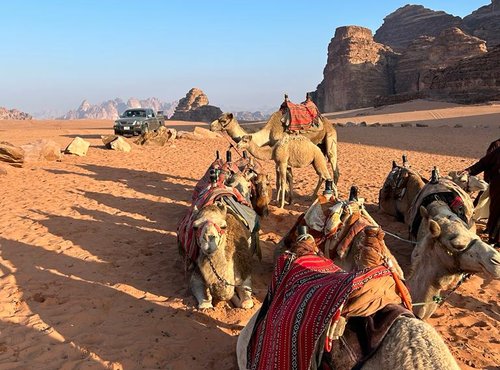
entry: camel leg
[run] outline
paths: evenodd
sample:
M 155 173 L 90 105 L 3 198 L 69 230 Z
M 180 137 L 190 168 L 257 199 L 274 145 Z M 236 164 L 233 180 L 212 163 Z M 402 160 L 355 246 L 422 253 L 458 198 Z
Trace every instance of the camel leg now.
M 235 276 L 235 281 L 240 282 L 236 288 L 235 286 L 235 294 L 231 300 L 234 305 L 239 308 L 248 309 L 252 308 L 254 304 L 251 295 L 251 291 L 247 290 L 249 288 L 250 290 L 252 285 L 251 282 L 251 275 L 244 280 L 242 282 L 240 276 Z
M 287 200 L 289 205 L 290 204 L 291 206 L 293 199 L 293 176 L 292 169 L 293 168 L 289 167 L 287 169 L 287 179 L 288 191 L 288 195 Z
M 318 178 L 318 182 L 316 187 L 312 195 L 313 200 L 317 195 L 320 188 L 324 180 L 320 175 Z
M 285 195 L 286 179 L 287 167 L 287 163 L 281 163 L 279 164 L 280 184 L 280 199 L 279 206 L 280 208 L 284 208 L 285 200 Z
M 278 166 L 276 166 L 276 187 L 277 191 L 276 200 L 277 204 L 279 204 L 280 196 L 280 174 Z
M 329 164 L 330 164 L 333 176 L 333 180 L 335 184 L 337 184 L 340 176 L 338 165 L 337 156 L 337 142 L 336 133 L 325 136 L 327 137 L 325 139 L 326 152 L 326 156 Z
M 212 302 L 212 298 L 209 290 L 206 286 L 203 278 L 196 269 L 192 274 L 190 280 L 190 287 L 193 294 L 197 300 L 198 304 L 198 309 L 202 309 L 213 308 Z

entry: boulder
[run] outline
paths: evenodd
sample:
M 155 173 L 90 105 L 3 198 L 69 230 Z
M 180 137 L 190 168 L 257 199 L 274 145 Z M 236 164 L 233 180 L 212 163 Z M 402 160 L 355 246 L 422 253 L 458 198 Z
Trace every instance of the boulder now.
M 24 150 L 25 156 L 25 162 L 33 162 L 46 160 L 47 161 L 56 161 L 61 159 L 61 149 L 60 145 L 55 142 L 51 140 L 44 139 L 40 139 L 32 143 L 23 145 L 20 147 Z
M 110 148 L 117 151 L 127 152 L 127 153 L 131 151 L 131 147 L 130 145 L 123 137 L 119 136 L 109 143 Z
M 177 134 L 177 138 L 182 139 L 184 139 L 196 141 L 202 141 L 206 139 L 202 136 L 193 132 L 181 131 L 180 130 Z
M 71 143 L 66 147 L 65 152 L 67 154 L 72 154 L 80 156 L 85 156 L 87 153 L 90 143 L 79 137 L 75 137 Z
M 197 126 L 194 130 L 193 132 L 198 135 L 205 137 L 205 138 L 214 139 L 220 138 L 221 136 L 219 133 L 215 132 L 213 132 L 205 128 Z
M 173 142 L 177 136 L 177 131 L 174 129 L 168 129 L 164 126 L 160 126 L 156 131 L 145 132 L 134 141 L 135 144 L 140 145 L 146 145 L 163 146 L 169 144 Z
M 0 142 L 0 161 L 8 163 L 15 166 L 23 166 L 25 154 L 23 149 L 15 146 L 7 142 Z
M 103 143 L 106 148 L 110 149 L 110 143 L 115 140 L 119 137 L 121 136 L 117 135 L 101 135 L 101 139 Z

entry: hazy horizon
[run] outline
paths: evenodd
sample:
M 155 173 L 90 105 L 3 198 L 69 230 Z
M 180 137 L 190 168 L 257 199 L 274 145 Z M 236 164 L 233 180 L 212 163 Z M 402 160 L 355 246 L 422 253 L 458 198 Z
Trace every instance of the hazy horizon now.
M 206 92 L 211 104 L 231 111 L 254 111 L 279 105 L 285 92 L 295 101 L 300 101 L 321 82 L 327 58 L 327 47 L 337 27 L 351 24 L 366 27 L 375 33 L 385 17 L 408 2 L 394 0 L 382 2 L 360 1 L 354 3 L 325 1 L 308 4 L 302 1 L 192 1 L 188 4 L 174 0 L 167 2 L 145 1 L 49 1 L 19 1 L 0 5 L 3 16 L 0 26 L 3 42 L 0 61 L 0 106 L 32 113 L 51 111 L 61 114 L 78 107 L 85 98 L 93 105 L 115 98 L 126 100 L 131 97 L 142 99 L 153 97 L 169 102 L 180 99 L 194 86 Z M 463 17 L 491 1 L 466 1 L 424 0 L 415 4 Z

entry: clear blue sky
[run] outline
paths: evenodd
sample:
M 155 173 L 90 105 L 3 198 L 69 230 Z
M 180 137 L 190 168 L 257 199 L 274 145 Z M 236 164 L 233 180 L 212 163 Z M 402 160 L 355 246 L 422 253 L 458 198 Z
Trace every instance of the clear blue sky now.
M 117 97 L 126 98 L 131 97 L 144 98 L 154 96 L 170 102 L 182 97 L 192 87 L 198 87 L 205 91 L 211 103 L 227 110 L 253 110 L 267 106 L 278 106 L 284 92 L 288 92 L 292 100 L 300 100 L 320 82 L 327 57 L 327 47 L 337 27 L 347 25 L 360 25 L 375 30 L 382 24 L 384 17 L 405 4 L 406 0 L 308 1 L 255 0 L 251 1 L 227 0 L 215 1 L 145 0 L 141 1 L 113 0 L 16 0 L 0 2 L 0 106 L 21 109 L 32 113 L 46 109 L 64 112 L 78 106 L 84 98 L 96 103 Z M 417 4 L 463 17 L 479 7 L 489 4 L 490 0 L 421 0 Z

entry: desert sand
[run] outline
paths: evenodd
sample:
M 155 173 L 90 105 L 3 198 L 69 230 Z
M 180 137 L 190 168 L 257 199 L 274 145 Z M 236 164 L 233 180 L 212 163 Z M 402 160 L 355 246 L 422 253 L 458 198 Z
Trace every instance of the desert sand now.
M 181 139 L 166 147 L 134 147 L 130 153 L 114 152 L 103 148 L 100 135 L 112 133 L 112 121 L 0 121 L 0 140 L 20 145 L 42 138 L 56 140 L 63 148 L 77 135 L 92 143 L 86 157 L 63 156 L 62 161 L 29 163 L 22 168 L 9 167 L 7 175 L 0 175 L 1 202 L 0 225 L 0 369 L 236 369 L 235 346 L 238 333 L 263 300 L 272 269 L 272 256 L 275 244 L 313 200 L 309 197 L 317 180 L 312 168 L 294 170 L 298 195 L 294 204 L 281 210 L 272 205 L 270 217 L 262 220 L 263 262 L 254 261 L 255 308 L 247 311 L 219 303 L 213 311 L 198 311 L 190 294 L 176 243 L 176 224 L 188 207 L 193 187 L 214 158 L 215 150 L 225 151 L 228 146 L 224 138 L 195 141 Z M 391 124 L 395 127 L 339 127 L 340 194 L 345 197 L 353 183 L 357 185 L 369 211 L 384 229 L 406 236 L 406 226 L 377 210 L 378 191 L 391 167 L 391 162 L 406 152 L 414 168 L 428 174 L 434 165 L 442 172 L 463 169 L 483 155 L 489 143 L 500 136 L 500 105 L 465 106 L 418 101 L 395 106 L 365 109 L 327 115 L 335 122 L 359 122 Z M 483 277 L 473 276 L 454 293 L 429 321 L 439 331 L 462 368 L 500 368 L 500 332 L 499 281 L 484 284 Z M 406 271 L 409 265 L 411 246 L 387 236 L 385 240 Z M 168 122 L 168 126 L 180 129 L 192 129 L 194 124 L 183 122 Z M 399 127 L 404 122 L 425 123 L 429 127 Z M 265 168 L 273 174 L 273 163 L 266 163 Z

